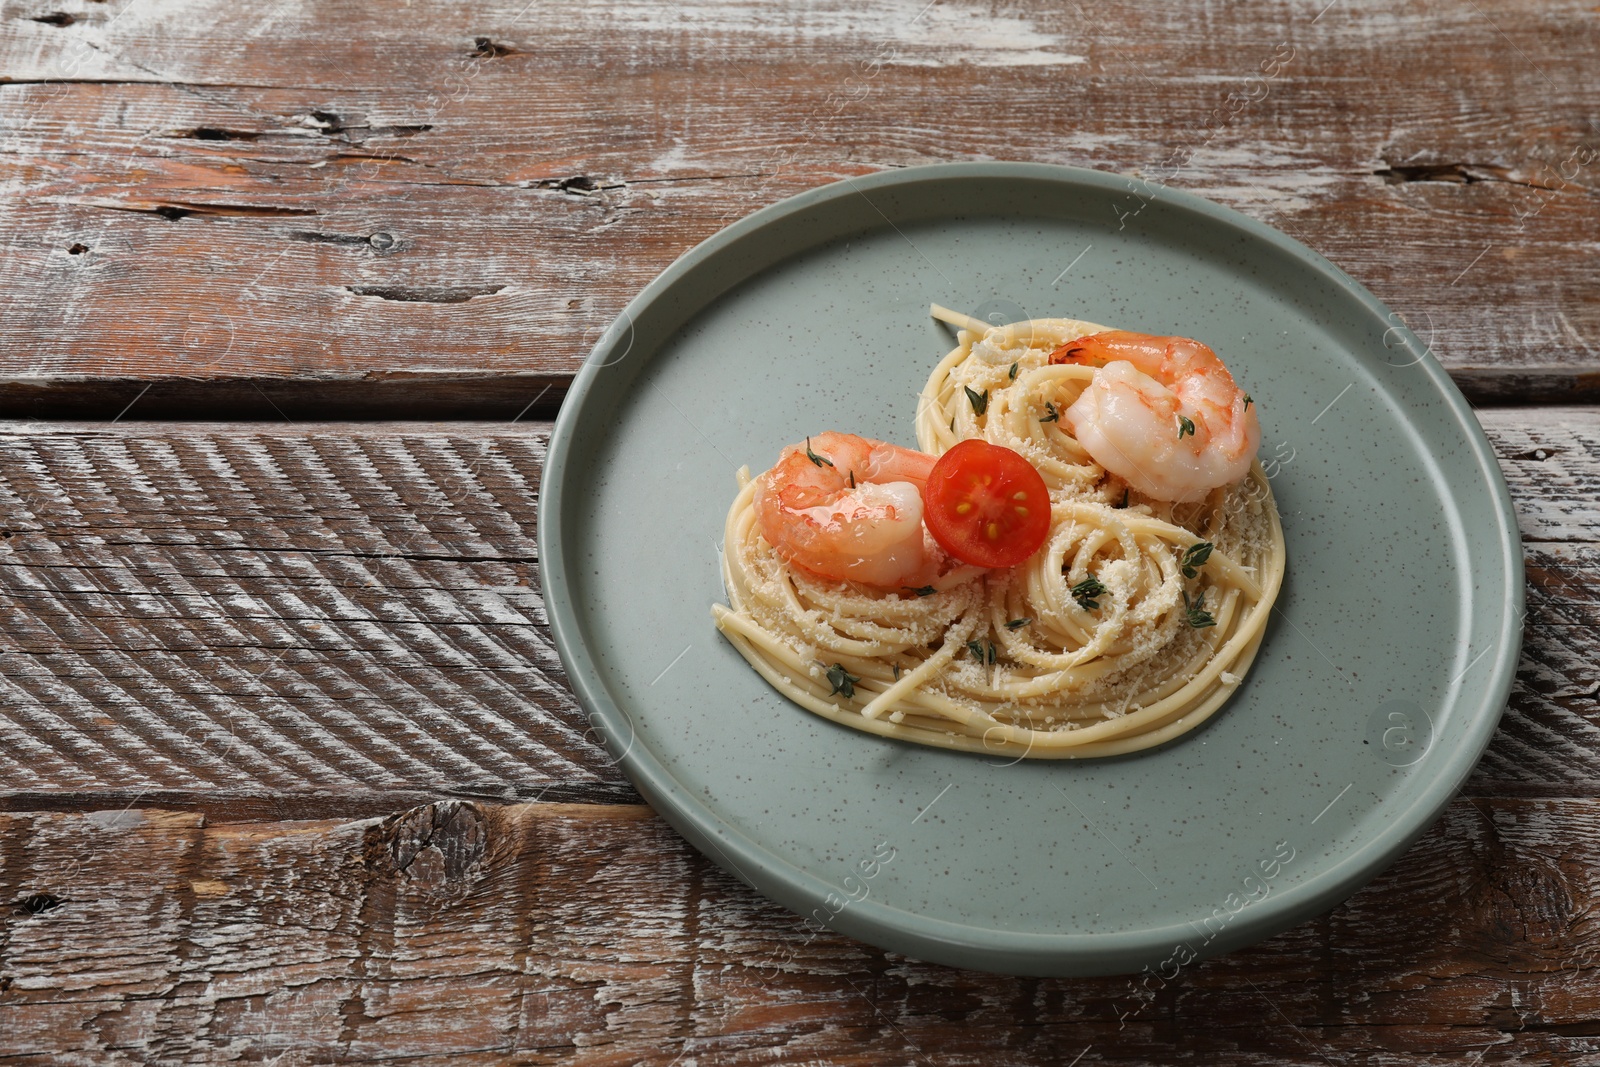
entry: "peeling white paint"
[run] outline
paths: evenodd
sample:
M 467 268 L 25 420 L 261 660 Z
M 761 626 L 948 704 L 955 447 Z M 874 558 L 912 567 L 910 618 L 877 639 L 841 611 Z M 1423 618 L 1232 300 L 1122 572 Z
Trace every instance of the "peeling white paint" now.
M 846 0 L 824 0 L 787 9 L 778 17 L 771 6 L 755 4 L 638 3 L 630 6 L 608 5 L 604 10 L 581 7 L 570 10 L 580 18 L 592 18 L 614 32 L 621 30 L 654 34 L 755 35 L 829 42 L 858 40 L 863 58 L 877 57 L 889 65 L 938 67 L 968 64 L 977 66 L 1002 67 L 1079 64 L 1087 57 L 1067 50 L 1063 38 L 1039 31 L 1027 18 L 994 12 L 986 5 L 952 0 L 930 3 L 925 0 L 892 0 L 868 4 L 851 3 Z
M 146 820 L 144 814 L 141 810 L 129 808 L 120 810 L 106 810 L 87 813 L 85 817 L 89 823 L 100 829 L 130 829 L 144 824 Z
M 1295 146 L 1257 143 L 1247 145 L 1207 146 L 1194 149 L 1177 181 L 1182 184 L 1186 175 L 1240 175 L 1248 180 L 1205 185 L 1196 191 L 1249 214 L 1290 213 L 1312 209 L 1348 177 L 1336 169 L 1318 161 L 1310 152 Z
M 690 160 L 688 147 L 684 140 L 675 138 L 671 148 L 650 161 L 645 170 L 651 173 L 664 173 L 695 169 L 700 165 Z

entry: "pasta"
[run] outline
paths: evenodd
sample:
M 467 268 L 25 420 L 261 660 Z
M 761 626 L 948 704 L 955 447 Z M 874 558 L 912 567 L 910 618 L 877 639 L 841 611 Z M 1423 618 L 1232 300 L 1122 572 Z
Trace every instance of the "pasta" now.
M 1258 461 L 1242 479 L 1181 503 L 1141 494 L 1092 458 L 1062 417 L 1098 373 L 1094 367 L 1050 363 L 1052 350 L 1105 328 L 1077 320 L 1043 318 L 996 328 L 935 306 L 934 315 L 958 327 L 958 344 L 935 368 L 920 397 L 916 423 L 919 448 L 937 457 L 966 440 L 982 440 L 1019 452 L 1039 472 L 1049 493 L 1050 522 L 1043 546 L 1018 566 L 990 569 L 939 556 L 938 575 L 922 587 L 893 589 L 825 578 L 790 563 L 763 535 L 754 504 L 759 483 L 744 469 L 726 522 L 722 570 L 729 603 L 712 607 L 717 627 L 776 690 L 813 713 L 863 731 L 944 748 L 1028 758 L 1079 758 L 1117 755 L 1162 744 L 1204 722 L 1233 695 L 1256 655 L 1286 567 L 1284 541 L 1271 488 Z

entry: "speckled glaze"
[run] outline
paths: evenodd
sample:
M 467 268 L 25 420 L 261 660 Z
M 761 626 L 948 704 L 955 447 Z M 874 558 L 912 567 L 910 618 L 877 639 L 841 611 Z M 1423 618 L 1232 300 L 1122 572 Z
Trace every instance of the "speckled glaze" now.
M 1275 230 L 1197 197 L 1112 175 L 1031 164 L 954 164 L 886 172 L 814 190 L 740 220 L 679 259 L 633 302 L 592 353 L 559 416 L 544 476 L 539 521 L 545 597 L 558 646 L 576 692 L 623 768 L 654 808 L 717 864 L 799 914 L 879 946 L 947 964 L 1034 976 L 1151 972 L 1170 978 L 1191 960 L 1252 943 L 1330 908 L 1388 865 L 1436 818 L 1484 749 L 1506 700 L 1521 638 L 1522 557 L 1506 489 L 1487 442 L 1458 391 L 1401 321 L 1332 264 Z M 1215 347 L 1259 405 L 1266 462 L 1287 530 L 1288 583 L 1250 678 L 1210 724 L 1157 750 L 1111 760 L 1016 763 L 883 740 L 823 721 L 777 696 L 714 630 L 708 605 L 722 599 L 718 540 L 739 465 L 762 471 L 786 444 L 830 428 L 912 445 L 917 392 L 952 336 L 926 314 L 930 300 L 997 320 L 1064 315 L 1152 333 L 1192 335 Z

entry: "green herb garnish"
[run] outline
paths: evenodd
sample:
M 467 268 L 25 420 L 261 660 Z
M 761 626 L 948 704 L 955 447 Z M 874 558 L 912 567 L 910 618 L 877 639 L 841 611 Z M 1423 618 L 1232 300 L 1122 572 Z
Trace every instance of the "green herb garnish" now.
M 1179 429 L 1178 436 L 1180 440 L 1186 435 L 1191 436 L 1195 435 L 1195 425 L 1190 419 L 1181 415 L 1178 417 L 1179 425 Z
M 1090 575 L 1072 587 L 1070 592 L 1075 601 L 1086 610 L 1097 610 L 1099 606 L 1098 598 L 1108 592 L 1101 582 L 1094 576 Z
M 989 396 L 987 389 L 981 394 L 974 391 L 969 387 L 964 386 L 963 388 L 972 406 L 975 415 L 983 416 L 986 410 Z
M 904 586 L 903 588 L 912 592 L 919 597 L 924 597 L 934 595 L 937 591 L 933 585 L 925 585 L 920 587 L 916 587 Z
M 1009 620 L 1005 625 L 1008 630 L 1016 630 L 1028 625 L 1035 620 L 1031 617 L 1026 617 Z
M 1192 628 L 1205 628 L 1215 626 L 1216 621 L 1212 614 L 1204 610 L 1204 591 L 1199 594 L 1191 601 L 1187 592 L 1183 591 L 1183 598 L 1187 620 Z
M 1244 396 L 1244 409 L 1247 410 L 1249 406 L 1253 403 L 1252 397 L 1249 395 Z
M 1186 550 L 1181 558 L 1180 565 L 1183 576 L 1188 579 L 1197 577 L 1198 569 L 1206 564 L 1213 549 L 1213 545 L 1209 542 L 1200 542 L 1193 545 Z
M 892 665 L 894 679 L 898 681 L 901 674 L 901 666 L 897 663 Z
M 1019 362 L 1014 362 L 1010 367 L 1008 375 L 1008 380 L 1016 380 L 1019 367 Z
M 1047 416 L 1039 420 L 1041 424 L 1055 422 L 1059 419 L 1059 413 L 1052 402 L 1047 401 L 1045 405 L 1048 412 Z
M 834 466 L 833 462 L 825 457 L 817 454 L 810 448 L 810 438 L 806 437 L 806 453 L 809 460 L 819 467 L 826 465 L 830 468 Z
M 992 664 L 996 661 L 997 653 L 993 644 L 987 639 L 980 640 L 970 640 L 966 644 L 974 659 L 980 664 Z
M 848 699 L 853 698 L 855 691 L 855 684 L 862 679 L 848 673 L 841 664 L 835 663 L 826 671 L 826 676 L 832 687 L 830 695 L 841 695 Z

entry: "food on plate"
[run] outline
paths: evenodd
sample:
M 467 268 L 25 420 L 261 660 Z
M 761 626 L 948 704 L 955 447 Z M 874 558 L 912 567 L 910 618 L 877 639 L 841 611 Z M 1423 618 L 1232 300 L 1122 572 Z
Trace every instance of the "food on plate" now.
M 776 464 L 758 479 L 753 505 L 761 533 L 785 561 L 820 577 L 894 587 L 906 584 L 920 585 L 929 575 L 923 523 L 923 488 L 936 460 L 924 453 L 845 433 L 825 432 L 785 449 Z
M 727 518 L 722 559 L 728 604 L 712 608 L 719 630 L 772 686 L 808 710 L 860 730 L 941 747 L 1020 757 L 1075 758 L 1120 754 L 1164 743 L 1203 722 L 1234 693 L 1256 654 L 1285 569 L 1284 543 L 1270 486 L 1255 456 L 1261 438 L 1256 405 L 1212 350 L 1196 340 L 1120 332 L 1076 319 L 1039 319 L 996 327 L 935 306 L 935 316 L 957 327 L 958 346 L 938 362 L 922 393 L 917 414 L 918 450 L 831 430 L 784 447 L 775 465 L 757 478 L 739 471 L 740 489 Z
M 1237 387 L 1224 364 L 1208 346 L 1187 338 L 1154 336 L 1121 331 L 1105 331 L 1066 342 L 1050 354 L 1050 365 L 1092 366 L 1099 369 L 1075 401 L 1061 412 L 1068 428 L 1095 461 L 1147 496 L 1170 501 L 1197 500 L 1213 489 L 1239 481 L 1248 473 L 1260 443 L 1259 422 L 1250 397 Z
M 935 462 L 923 491 L 927 507 L 925 519 L 929 532 L 947 552 L 964 562 L 991 568 L 1015 566 L 1029 558 L 1046 539 L 1051 525 L 1051 502 L 1044 481 L 1028 461 L 1012 450 L 974 439 L 958 443 Z

